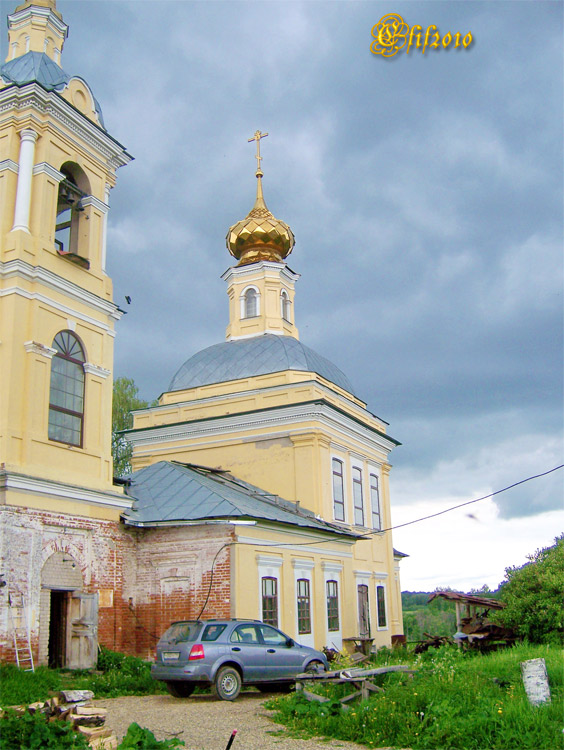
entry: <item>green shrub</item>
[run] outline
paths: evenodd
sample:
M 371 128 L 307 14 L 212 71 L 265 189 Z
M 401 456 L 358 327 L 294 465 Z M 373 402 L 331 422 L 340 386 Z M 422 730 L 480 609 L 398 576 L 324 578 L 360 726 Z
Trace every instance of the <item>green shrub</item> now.
M 7 710 L 0 720 L 0 750 L 86 750 L 89 746 L 85 737 L 74 731 L 70 723 L 63 721 L 48 722 L 45 716 L 39 713 L 31 714 L 27 713 L 19 717 L 15 712 Z
M 562 714 L 564 693 L 562 655 L 558 649 L 525 644 L 485 655 L 466 653 L 453 646 L 431 651 L 411 660 L 417 671 L 412 678 L 403 673 L 393 673 L 375 678 L 374 682 L 386 689 L 366 701 L 349 704 L 351 709 L 346 713 L 335 704 L 335 699 L 343 695 L 343 686 L 324 686 L 323 692 L 333 703 L 306 702 L 300 694 L 272 700 L 269 705 L 277 711 L 276 719 L 310 736 L 314 734 L 354 741 L 372 747 L 393 746 L 417 749 L 483 750 L 556 750 L 562 747 Z M 523 660 L 544 657 L 546 661 L 553 702 L 537 707 L 530 707 L 524 691 L 519 664 Z M 389 663 L 400 663 L 399 657 L 385 655 Z
M 160 741 L 156 739 L 154 735 L 150 730 L 140 727 L 136 722 L 129 725 L 127 733 L 123 739 L 119 746 L 119 750 L 173 750 L 177 748 L 184 747 L 185 743 L 177 738 L 172 738 Z

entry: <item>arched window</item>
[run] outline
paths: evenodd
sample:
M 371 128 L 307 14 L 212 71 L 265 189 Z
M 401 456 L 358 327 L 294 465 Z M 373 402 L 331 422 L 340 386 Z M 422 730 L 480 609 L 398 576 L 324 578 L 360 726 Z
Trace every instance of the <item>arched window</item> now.
M 291 323 L 291 304 L 289 296 L 286 290 L 282 290 L 280 295 L 281 307 L 281 315 L 283 319 L 289 323 Z
M 259 304 L 258 306 L 259 299 L 257 291 L 254 287 L 249 287 L 244 294 L 243 318 L 249 318 L 259 316 Z
M 55 233 L 55 244 L 58 254 L 65 257 L 88 269 L 89 265 L 87 258 L 80 254 L 80 240 L 79 233 L 80 215 L 84 210 L 81 200 L 89 193 L 88 180 L 78 165 L 66 163 L 61 168 L 64 177 L 59 184 Z
M 48 438 L 52 440 L 77 446 L 82 446 L 84 407 L 84 364 L 86 360 L 84 350 L 79 340 L 72 332 L 66 330 L 60 332 L 56 335 L 52 346 L 56 349 L 56 353 L 52 360 L 50 385 Z

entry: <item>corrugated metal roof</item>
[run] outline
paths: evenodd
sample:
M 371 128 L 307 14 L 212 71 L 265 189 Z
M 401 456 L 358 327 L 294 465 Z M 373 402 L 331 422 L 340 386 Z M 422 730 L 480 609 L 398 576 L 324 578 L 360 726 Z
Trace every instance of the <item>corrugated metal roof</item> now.
M 227 473 L 192 465 L 161 461 L 132 474 L 126 492 L 134 501 L 133 508 L 125 512 L 123 517 L 126 524 L 148 526 L 164 523 L 219 519 L 238 519 L 263 520 L 335 533 L 343 536 L 356 538 L 358 535 L 317 518 L 309 511 L 299 508 L 295 504 L 270 494 Z
M 353 387 L 346 375 L 331 362 L 293 337 L 267 334 L 252 338 L 220 343 L 207 348 L 190 357 L 175 374 L 167 390 L 173 391 L 288 370 L 315 372 L 324 378 L 354 395 Z

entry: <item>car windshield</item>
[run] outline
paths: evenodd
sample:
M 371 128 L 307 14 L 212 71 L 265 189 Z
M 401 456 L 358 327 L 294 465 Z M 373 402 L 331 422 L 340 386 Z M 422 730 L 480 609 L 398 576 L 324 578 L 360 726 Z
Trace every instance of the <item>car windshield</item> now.
M 201 628 L 201 622 L 178 622 L 171 625 L 167 630 L 162 637 L 162 640 L 170 643 L 189 642 L 195 641 Z

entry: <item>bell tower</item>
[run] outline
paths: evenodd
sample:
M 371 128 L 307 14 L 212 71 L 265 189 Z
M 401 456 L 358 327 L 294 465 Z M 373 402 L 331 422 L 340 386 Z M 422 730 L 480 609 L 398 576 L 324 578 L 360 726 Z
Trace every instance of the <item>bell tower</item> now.
M 103 492 L 112 492 L 111 421 L 114 326 L 122 313 L 113 301 L 111 280 L 106 272 L 106 234 L 110 189 L 115 185 L 117 169 L 133 158 L 106 130 L 100 106 L 85 80 L 68 75 L 61 66 L 61 56 L 68 29 L 53 0 L 24 0 L 8 18 L 8 56 L 0 68 L 0 392 L 0 465 L 8 477 L 21 476 L 49 482 L 61 482 Z
M 249 142 L 256 141 L 257 177 L 257 192 L 255 204 L 245 219 L 238 222 L 229 229 L 226 239 L 227 249 L 239 262 L 236 266 L 227 270 L 222 277 L 227 283 L 230 303 L 230 322 L 226 332 L 227 341 L 268 334 L 285 335 L 299 338 L 294 321 L 294 285 L 299 276 L 286 265 L 285 259 L 291 252 L 295 243 L 295 238 L 289 226 L 273 216 L 265 204 L 262 186 L 263 173 L 261 168 L 260 141 L 269 134 L 257 130 Z

